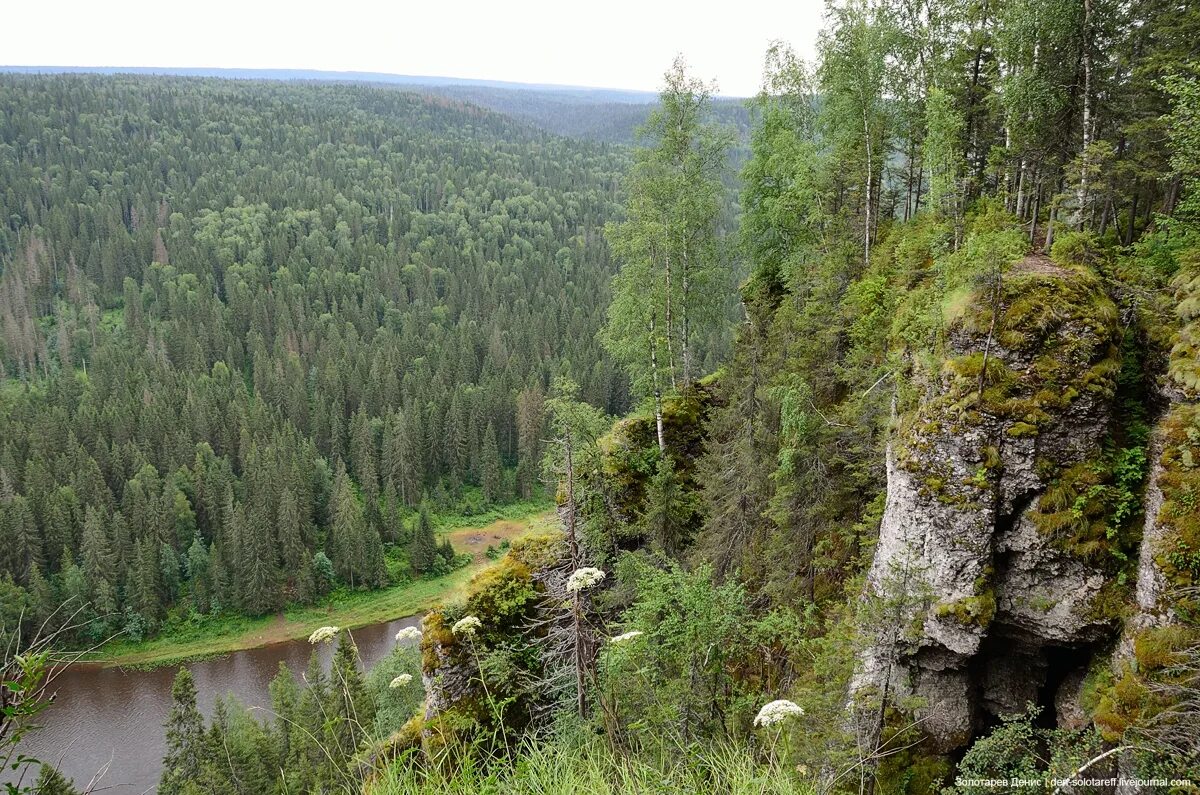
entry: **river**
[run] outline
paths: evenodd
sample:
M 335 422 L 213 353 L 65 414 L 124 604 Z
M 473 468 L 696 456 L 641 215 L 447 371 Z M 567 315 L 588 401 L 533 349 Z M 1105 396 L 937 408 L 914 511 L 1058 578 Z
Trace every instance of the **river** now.
M 92 788 L 116 795 L 130 795 L 155 791 L 159 779 L 164 748 L 163 728 L 171 705 L 171 686 L 179 665 L 145 670 L 90 667 L 73 667 L 61 672 L 54 682 L 55 702 L 38 717 L 42 728 L 28 735 L 21 745 L 22 753 L 53 763 L 82 790 L 99 773 L 104 773 Z M 193 672 L 201 711 L 209 717 L 218 697 L 232 693 L 248 706 L 269 707 L 268 684 L 284 661 L 297 677 L 305 670 L 313 647 L 304 639 L 231 653 L 226 656 L 185 664 Z M 396 644 L 394 636 L 403 627 L 419 625 L 419 615 L 356 629 L 352 633 L 367 667 L 389 654 Z M 333 651 L 333 644 L 319 644 L 318 651 L 328 669 Z

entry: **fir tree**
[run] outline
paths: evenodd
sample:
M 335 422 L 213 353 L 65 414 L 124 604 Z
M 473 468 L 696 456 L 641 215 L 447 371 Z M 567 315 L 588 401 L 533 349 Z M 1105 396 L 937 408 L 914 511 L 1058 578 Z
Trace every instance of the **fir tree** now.
M 337 748 L 341 754 L 341 758 L 348 761 L 356 754 L 374 720 L 374 705 L 367 693 L 359 663 L 358 651 L 349 632 L 343 631 L 339 636 L 331 667 L 330 682 L 333 731 Z
M 176 795 L 181 792 L 185 783 L 196 780 L 199 775 L 204 751 L 204 730 L 203 719 L 197 707 L 197 694 L 192 675 L 187 668 L 181 668 L 175 678 L 172 688 L 172 706 L 165 726 L 166 734 L 166 751 L 163 762 L 163 772 L 158 791 L 164 795 Z M 218 724 L 214 718 L 214 728 Z
M 212 581 L 211 562 L 208 547 L 198 535 L 187 552 L 186 566 L 193 606 L 200 613 L 207 613 L 211 607 L 212 593 Z
M 370 578 L 367 562 L 366 538 L 367 530 L 361 502 L 356 494 L 343 464 L 339 460 L 335 474 L 334 491 L 331 506 L 331 526 L 328 544 L 329 557 L 338 576 L 352 588 L 365 584 Z
M 33 795 L 78 795 L 78 790 L 74 787 L 73 783 L 52 766 L 48 764 L 43 764 L 33 789 Z
M 499 501 L 501 497 L 502 477 L 501 464 L 494 425 L 489 422 L 486 429 L 480 455 L 482 472 L 481 477 L 481 485 L 484 499 L 487 504 L 493 504 Z
M 165 601 L 173 603 L 179 594 L 181 582 L 179 560 L 174 550 L 169 544 L 164 543 L 160 546 L 159 557 L 160 581 Z
M 409 547 L 409 564 L 415 573 L 424 574 L 433 570 L 436 561 L 438 548 L 429 511 L 428 505 L 423 503 L 420 508 L 412 542 Z
M 278 541 L 278 554 L 284 570 L 291 578 L 300 570 L 305 550 L 303 539 L 299 506 L 291 489 L 285 487 L 280 496 L 276 529 Z
M 244 611 L 252 615 L 260 615 L 274 610 L 280 601 L 277 570 L 275 565 L 276 553 L 271 543 L 270 528 L 264 516 L 265 506 L 260 500 L 252 509 L 243 527 L 240 548 L 241 606 Z

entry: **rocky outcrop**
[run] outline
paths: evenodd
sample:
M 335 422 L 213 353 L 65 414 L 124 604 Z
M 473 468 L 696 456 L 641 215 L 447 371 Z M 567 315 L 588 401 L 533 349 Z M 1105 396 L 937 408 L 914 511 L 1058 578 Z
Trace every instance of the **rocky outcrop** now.
M 917 718 L 936 752 L 947 752 L 965 746 L 982 727 L 1002 715 L 1023 712 L 1027 703 L 1041 704 L 1068 724 L 1080 720 L 1073 699 L 1095 644 L 1113 636 L 1116 624 L 1107 604 L 1113 584 L 1110 558 L 1087 506 L 1087 488 L 1097 480 L 1090 463 L 1098 457 L 1108 433 L 1118 360 L 1115 309 L 1096 279 L 1083 271 L 1009 273 L 994 320 L 983 306 L 952 325 L 943 368 L 925 383 L 925 399 L 902 415 L 887 454 L 887 501 L 867 586 L 868 598 L 878 604 L 871 642 L 853 687 L 860 700 L 886 695 L 898 704 L 912 696 Z
M 453 633 L 446 630 L 442 611 L 435 611 L 427 616 L 422 625 L 423 635 L 423 650 L 422 683 L 426 698 L 424 709 L 424 720 L 429 721 L 445 713 L 454 706 L 477 696 L 479 688 L 474 679 L 478 675 L 470 664 L 470 660 L 462 653 L 461 644 L 455 644 Z
M 1200 600 L 1200 514 L 1195 507 L 1200 489 L 1200 250 L 1183 253 L 1160 316 L 1175 317 L 1155 327 L 1168 338 L 1161 347 L 1168 352 L 1164 375 L 1155 383 L 1162 410 L 1151 440 L 1149 459 L 1151 465 L 1144 503 L 1144 525 L 1138 558 L 1135 603 L 1111 660 L 1112 686 L 1102 693 L 1094 721 L 1106 738 L 1141 748 L 1122 751 L 1118 760 L 1122 778 L 1134 782 L 1156 772 L 1156 760 L 1165 756 L 1172 758 L 1169 773 L 1195 778 L 1200 772 L 1200 716 L 1195 709 L 1197 654 L 1200 638 L 1196 622 Z M 1155 791 L 1130 782 L 1119 789 L 1120 795 Z M 1191 769 L 1180 768 L 1189 759 Z
M 562 534 L 556 531 L 519 538 L 497 564 L 475 576 L 470 582 L 464 602 L 442 606 L 428 612 L 422 623 L 422 675 L 426 698 L 420 731 L 426 747 L 448 744 L 483 731 L 522 729 L 532 713 L 538 694 L 522 684 L 539 677 L 541 671 L 512 669 L 509 675 L 487 674 L 485 661 L 496 652 L 513 663 L 538 659 L 536 654 L 523 655 L 514 650 L 537 644 L 535 620 L 545 597 L 544 575 L 557 567 L 566 552 Z M 471 615 L 480 622 L 473 632 L 454 633 L 455 623 Z

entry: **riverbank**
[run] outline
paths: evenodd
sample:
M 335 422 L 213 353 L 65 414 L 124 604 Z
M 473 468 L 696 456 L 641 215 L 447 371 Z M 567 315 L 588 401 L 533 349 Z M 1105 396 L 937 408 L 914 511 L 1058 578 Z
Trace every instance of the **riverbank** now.
M 438 578 L 418 580 L 371 592 L 336 591 L 322 604 L 289 608 L 276 615 L 254 618 L 235 616 L 208 618 L 175 627 L 154 638 L 135 643 L 114 640 L 78 664 L 106 667 L 159 667 L 307 637 L 317 627 L 327 625 L 354 628 L 418 614 L 461 593 L 474 576 L 495 563 L 487 554 L 488 547 L 498 550 L 505 543 L 537 530 L 556 527 L 557 515 L 545 505 L 522 503 L 483 518 L 492 520 L 478 527 L 451 520 L 437 535 L 450 538 L 455 550 L 473 555 L 471 564 Z

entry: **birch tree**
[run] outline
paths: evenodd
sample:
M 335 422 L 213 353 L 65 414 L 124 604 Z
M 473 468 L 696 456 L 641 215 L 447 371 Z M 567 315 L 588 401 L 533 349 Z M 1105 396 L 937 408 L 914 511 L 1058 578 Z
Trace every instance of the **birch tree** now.
M 687 390 L 694 373 L 696 332 L 717 321 L 725 286 L 719 253 L 717 226 L 720 209 L 721 178 L 730 142 L 729 135 L 707 121 L 714 86 L 688 75 L 685 60 L 678 56 L 666 74 L 660 104 L 640 132 L 646 145 L 638 150 L 629 178 L 625 222 L 609 226 L 607 236 L 622 269 L 614 280 L 614 296 L 601 337 L 602 344 L 630 371 L 636 393 L 653 397 L 659 449 L 665 451 L 662 411 L 663 395 Z

